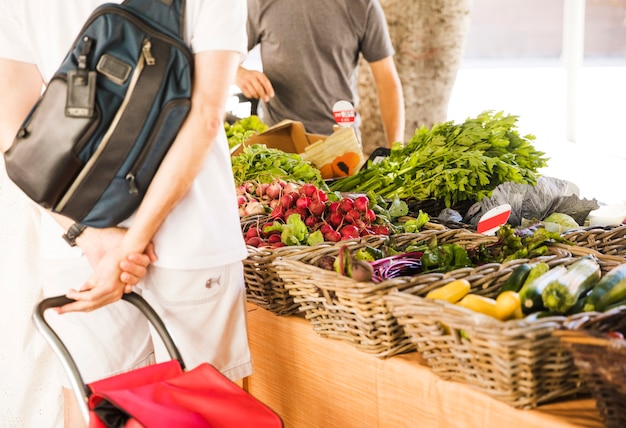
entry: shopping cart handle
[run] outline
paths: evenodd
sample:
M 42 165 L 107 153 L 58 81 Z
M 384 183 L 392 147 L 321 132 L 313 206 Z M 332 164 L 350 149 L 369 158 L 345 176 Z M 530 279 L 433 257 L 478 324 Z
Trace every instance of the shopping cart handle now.
M 62 306 L 75 301 L 64 296 L 57 296 L 44 299 L 37 305 L 33 313 L 33 322 L 44 338 L 52 348 L 63 365 L 65 370 L 69 377 L 73 389 L 77 395 L 82 397 L 86 404 L 91 393 L 90 388 L 85 383 L 73 358 L 64 344 L 45 319 L 44 314 L 46 310 Z M 153 326 L 163 341 L 171 358 L 178 361 L 183 371 L 185 367 L 182 357 L 171 336 L 161 319 L 151 306 L 137 293 L 132 292 L 123 295 L 122 299 L 137 307 Z

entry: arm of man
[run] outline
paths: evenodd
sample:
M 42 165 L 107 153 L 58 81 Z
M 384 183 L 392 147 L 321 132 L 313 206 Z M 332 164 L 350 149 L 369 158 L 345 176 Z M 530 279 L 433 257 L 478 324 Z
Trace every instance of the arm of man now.
M 236 76 L 236 83 L 246 97 L 252 99 L 260 99 L 267 103 L 275 94 L 274 89 L 268 77 L 260 71 L 254 70 L 249 70 L 239 65 Z
M 392 146 L 394 142 L 400 142 L 404 143 L 405 121 L 405 111 L 402 86 L 392 57 L 388 57 L 381 60 L 369 63 L 376 86 L 382 120 L 385 131 L 388 147 Z
M 33 64 L 2 58 L 0 58 L 0 93 L 2 96 L 0 99 L 0 150 L 4 153 L 11 145 L 19 128 L 32 107 L 40 96 L 43 83 L 41 76 L 37 67 Z
M 201 168 L 209 150 L 219 132 L 224 132 L 223 127 L 226 101 L 229 95 L 230 86 L 234 81 L 239 57 L 238 53 L 230 51 L 206 51 L 194 55 L 195 73 L 190 112 L 154 178 L 135 216 L 133 223 L 118 245 L 103 255 L 95 268 L 92 276 L 80 291 L 72 290 L 66 296 L 77 301 L 60 308 L 62 312 L 92 310 L 120 299 L 124 291 L 124 284 L 120 280 L 119 262 L 132 253 L 143 252 L 169 213 L 188 191 Z

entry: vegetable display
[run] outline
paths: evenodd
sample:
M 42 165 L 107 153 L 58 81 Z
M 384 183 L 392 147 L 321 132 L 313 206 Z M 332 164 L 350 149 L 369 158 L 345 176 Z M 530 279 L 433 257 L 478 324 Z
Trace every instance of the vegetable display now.
M 431 129 L 420 127 L 405 146 L 397 144 L 391 150 L 390 156 L 374 164 L 369 162 L 367 167 L 352 176 L 342 178 L 330 184 L 330 189 L 345 192 L 374 192 L 385 198 L 391 198 L 397 195 L 402 199 L 414 198 L 418 200 L 443 200 L 448 208 L 458 201 L 471 200 L 478 201 L 487 196 L 501 183 L 509 182 L 535 184 L 538 177 L 538 170 L 548 164 L 544 153 L 535 149 L 532 144 L 535 137 L 531 135 L 521 136 L 516 127 L 517 117 L 488 111 L 459 124 L 448 122 L 433 125 Z

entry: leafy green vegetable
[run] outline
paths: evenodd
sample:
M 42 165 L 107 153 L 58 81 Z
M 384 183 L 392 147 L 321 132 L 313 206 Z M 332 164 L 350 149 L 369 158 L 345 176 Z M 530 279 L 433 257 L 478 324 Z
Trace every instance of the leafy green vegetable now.
M 230 149 L 234 148 L 248 139 L 253 135 L 260 133 L 266 130 L 268 127 L 257 115 L 251 115 L 251 116 L 244 118 L 238 120 L 232 124 L 225 122 L 224 126 Z
M 393 218 L 404 216 L 408 214 L 408 206 L 406 202 L 401 200 L 396 194 L 393 199 L 391 204 L 388 209 L 389 215 Z
M 402 199 L 414 198 L 418 200 L 443 200 L 448 208 L 457 202 L 467 200 L 479 200 L 488 196 L 500 183 L 511 182 L 534 184 L 538 177 L 537 170 L 547 165 L 545 154 L 532 146 L 533 135 L 520 136 L 516 128 L 517 117 L 488 111 L 460 124 L 446 122 L 433 125 L 430 130 L 424 127 L 418 128 L 406 146 L 396 143 L 389 156 L 349 177 L 338 179 L 329 186 L 331 190 L 346 192 L 374 192 L 385 198 L 398 197 Z
M 288 179 L 295 182 L 315 184 L 319 188 L 323 190 L 329 189 L 322 179 L 319 170 L 310 163 L 303 160 L 299 155 L 292 153 L 287 153 L 277 149 L 269 148 L 264 145 L 251 145 L 244 148 L 241 154 L 231 157 L 232 169 L 236 185 L 240 185 L 248 181 L 255 180 L 261 183 L 270 183 L 277 179 Z

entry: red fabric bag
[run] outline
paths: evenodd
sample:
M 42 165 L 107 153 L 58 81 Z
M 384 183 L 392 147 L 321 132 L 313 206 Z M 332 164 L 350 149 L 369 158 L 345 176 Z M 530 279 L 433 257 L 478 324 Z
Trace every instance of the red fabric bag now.
M 89 384 L 92 393 L 89 398 L 90 418 L 90 428 L 101 428 L 113 426 L 129 427 L 134 426 L 152 427 L 207 428 L 246 427 L 265 428 L 282 427 L 282 422 L 276 414 L 223 375 L 209 363 L 204 363 L 192 370 L 186 372 L 182 371 L 177 361 L 173 360 L 167 362 L 138 369 Z M 111 425 L 106 425 L 102 418 L 109 418 Z
M 66 347 L 44 318 L 44 313 L 47 309 L 62 306 L 73 301 L 62 295 L 45 299 L 37 305 L 33 315 L 34 323 L 64 365 L 85 421 L 89 428 L 248 428 L 283 428 L 282 419 L 273 411 L 222 374 L 209 363 L 203 363 L 191 370 L 186 370 L 180 353 L 161 319 L 141 296 L 135 293 L 123 295 L 124 300 L 134 305 L 147 317 L 161 337 L 172 360 L 148 366 L 100 380 L 86 385 L 74 361 Z

